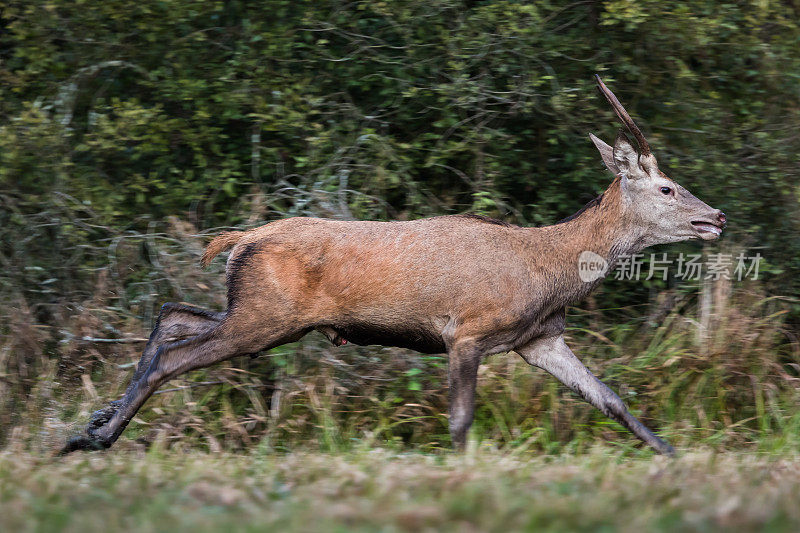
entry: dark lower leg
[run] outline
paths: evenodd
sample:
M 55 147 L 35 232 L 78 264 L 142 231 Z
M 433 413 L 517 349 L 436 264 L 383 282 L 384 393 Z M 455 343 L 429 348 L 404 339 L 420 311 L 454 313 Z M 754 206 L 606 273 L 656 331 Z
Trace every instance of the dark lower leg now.
M 152 359 L 160 347 L 166 344 L 194 337 L 217 326 L 225 316 L 225 312 L 215 312 L 205 309 L 177 303 L 168 303 L 163 305 L 154 329 L 150 336 L 133 376 L 126 390 L 126 394 L 134 388 L 149 366 Z M 94 412 L 90 421 L 87 426 L 86 431 L 90 433 L 103 426 L 112 418 L 122 401 L 117 399 L 104 408 Z
M 235 356 L 256 352 L 262 349 L 267 349 L 296 340 L 303 336 L 309 330 L 284 327 L 277 327 L 275 332 L 265 334 L 253 324 L 225 317 L 218 326 L 186 340 L 164 345 L 159 348 L 153 356 L 148 367 L 141 376 L 127 391 L 107 423 L 97 427 L 87 428 L 88 437 L 81 436 L 70 441 L 62 452 L 66 453 L 78 449 L 91 449 L 108 448 L 114 443 L 147 399 L 165 382 L 191 370 L 207 367 Z
M 673 447 L 661 439 L 657 436 L 641 422 L 629 412 L 622 401 L 617 396 L 617 400 L 606 405 L 606 409 L 600 409 L 608 416 L 618 422 L 629 430 L 640 439 L 660 453 L 669 456 L 675 456 L 675 451 Z
M 85 434 L 72 437 L 61 451 L 62 454 L 81 449 L 100 449 L 107 446 L 92 436 L 101 428 L 110 422 L 121 406 L 132 397 L 142 377 L 148 369 L 154 356 L 162 346 L 199 335 L 216 327 L 225 316 L 225 312 L 214 312 L 206 309 L 175 303 L 168 303 L 163 305 L 154 329 L 150 336 L 133 376 L 122 399 L 114 401 L 104 408 L 94 412 L 85 429 Z
M 474 349 L 464 347 L 454 349 L 450 351 L 448 376 L 449 386 L 449 428 L 453 445 L 458 450 L 463 450 L 466 444 L 468 430 L 472 425 L 474 414 L 475 393 L 480 356 Z
M 136 382 L 131 385 L 108 422 L 99 427 L 88 430 L 89 435 L 105 447 L 111 446 L 116 440 L 147 399 L 165 382 L 193 369 L 202 368 L 246 352 L 241 351 L 241 344 L 223 333 L 219 327 L 186 340 L 161 346 L 151 360 L 149 366 Z

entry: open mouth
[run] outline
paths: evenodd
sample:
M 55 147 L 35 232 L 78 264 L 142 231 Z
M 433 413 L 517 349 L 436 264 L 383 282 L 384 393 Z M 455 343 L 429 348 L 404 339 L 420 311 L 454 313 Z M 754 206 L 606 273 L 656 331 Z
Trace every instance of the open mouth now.
M 691 223 L 695 230 L 702 236 L 706 235 L 719 237 L 722 232 L 722 227 L 713 223 L 705 221 L 692 221 Z

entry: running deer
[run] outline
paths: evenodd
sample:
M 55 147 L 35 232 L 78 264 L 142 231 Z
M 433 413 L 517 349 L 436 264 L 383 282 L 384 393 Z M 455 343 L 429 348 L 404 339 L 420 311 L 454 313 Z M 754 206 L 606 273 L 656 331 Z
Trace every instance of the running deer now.
M 403 222 L 343 221 L 308 218 L 291 218 L 272 222 L 253 230 L 222 233 L 208 245 L 201 262 L 205 266 L 219 253 L 232 247 L 226 269 L 228 309 L 219 313 L 180 304 L 165 304 L 124 397 L 95 413 L 84 434 L 71 438 L 63 451 L 110 448 L 146 400 L 165 382 L 189 371 L 298 340 L 313 330 L 321 331 L 335 346 L 347 343 L 404 347 L 425 353 L 449 354 L 449 427 L 454 447 L 463 448 L 473 417 L 478 366 L 485 356 L 513 350 L 531 365 L 545 370 L 660 453 L 673 455 L 673 449 L 630 414 L 621 399 L 582 364 L 563 339 L 566 306 L 581 299 L 594 289 L 621 256 L 638 252 L 648 246 L 691 239 L 713 240 L 719 237 L 727 219 L 660 171 L 646 138 L 611 91 L 596 77 L 597 85 L 638 145 L 638 152 L 621 129 L 613 147 L 590 135 L 604 162 L 615 178 L 605 192 L 572 216 L 550 227 L 520 227 L 475 215 L 442 216 Z M 580 270 L 587 257 L 600 267 L 588 275 Z

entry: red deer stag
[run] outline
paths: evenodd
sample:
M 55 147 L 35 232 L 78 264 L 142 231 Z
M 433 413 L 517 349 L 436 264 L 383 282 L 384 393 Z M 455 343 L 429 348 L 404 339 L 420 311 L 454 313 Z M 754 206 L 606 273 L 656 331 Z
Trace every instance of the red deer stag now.
M 574 215 L 553 226 L 525 228 L 473 215 L 442 216 L 405 222 L 341 221 L 310 218 L 291 218 L 273 222 L 249 231 L 222 233 L 209 244 L 201 261 L 206 266 L 218 253 L 232 247 L 227 266 L 228 309 L 221 314 L 178 304 L 165 304 L 124 398 L 95 413 L 84 434 L 70 439 L 63 451 L 109 448 L 143 404 L 163 383 L 180 375 L 243 354 L 251 354 L 297 340 L 313 330 L 321 331 L 336 345 L 345 344 L 399 346 L 427 353 L 449 353 L 449 427 L 454 447 L 463 448 L 473 417 L 478 366 L 484 356 L 514 350 L 529 364 L 545 370 L 660 453 L 673 454 L 673 449 L 630 414 L 621 399 L 582 364 L 564 341 L 565 307 L 588 295 L 620 257 L 652 245 L 694 239 L 713 240 L 720 236 L 727 217 L 709 206 L 660 171 L 646 138 L 611 91 L 597 78 L 598 86 L 638 145 L 638 153 L 621 130 L 613 147 L 590 135 L 605 164 L 616 177 L 606 191 Z M 588 254 L 606 268 L 592 276 L 583 276 L 578 265 Z

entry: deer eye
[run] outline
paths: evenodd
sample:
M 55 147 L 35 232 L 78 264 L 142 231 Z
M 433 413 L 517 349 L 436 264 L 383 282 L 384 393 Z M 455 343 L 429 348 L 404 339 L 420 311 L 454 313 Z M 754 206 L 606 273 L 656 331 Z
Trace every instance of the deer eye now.
M 673 190 L 669 187 L 661 187 L 660 189 L 661 193 L 665 195 L 669 195 L 672 191 Z

